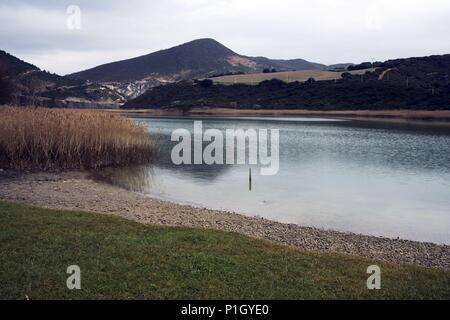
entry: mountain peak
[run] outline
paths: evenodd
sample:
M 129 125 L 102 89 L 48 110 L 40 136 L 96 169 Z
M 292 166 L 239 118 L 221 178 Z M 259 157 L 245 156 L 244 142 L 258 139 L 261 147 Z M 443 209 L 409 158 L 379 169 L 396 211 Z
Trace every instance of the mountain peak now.
M 184 43 L 187 44 L 210 44 L 221 45 L 222 47 L 222 44 L 216 40 L 212 38 L 200 38 Z
M 321 66 L 302 60 L 283 61 L 248 57 L 238 54 L 212 38 L 201 38 L 167 49 L 159 51 L 139 57 L 107 64 L 73 74 L 68 76 L 76 79 L 97 82 L 132 82 L 138 80 L 148 80 L 164 82 L 208 77 L 212 75 L 218 74 L 242 72 L 246 73 L 259 72 L 266 68 L 274 68 L 280 71 L 314 69 L 320 69 Z
M 199 38 L 185 43 L 180 46 L 187 45 L 187 46 L 191 45 L 204 45 L 217 46 L 226 48 L 223 44 L 216 40 L 212 38 Z
M 232 55 L 236 55 L 236 53 L 222 44 L 216 40 L 211 38 L 200 38 L 202 39 L 197 39 L 166 50 L 181 50 L 179 49 L 202 51 L 201 53 L 204 54 L 217 56 L 224 57 Z

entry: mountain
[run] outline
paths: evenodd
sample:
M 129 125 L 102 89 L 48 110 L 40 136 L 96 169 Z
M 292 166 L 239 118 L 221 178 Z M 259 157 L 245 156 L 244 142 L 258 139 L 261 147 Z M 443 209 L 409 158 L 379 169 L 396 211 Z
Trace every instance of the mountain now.
M 72 79 L 60 76 L 41 70 L 36 66 L 20 59 L 4 51 L 0 51 L 0 73 L 2 78 L 13 82 L 15 90 L 23 94 L 35 94 L 50 89 L 54 87 L 75 85 L 79 85 L 83 83 L 82 81 Z
M 290 60 L 273 60 L 262 57 L 248 57 L 237 53 L 212 39 L 199 39 L 168 49 L 131 59 L 110 63 L 69 75 L 70 78 L 98 82 L 129 82 L 145 80 L 150 80 L 162 82 L 184 80 L 207 77 L 219 74 L 245 72 L 243 73 L 260 72 L 267 68 L 274 69 L 281 71 L 315 69 L 322 69 L 326 66 L 300 59 Z
M 299 109 L 322 110 L 359 110 L 402 109 L 441 110 L 450 110 L 450 55 L 424 57 L 392 60 L 384 62 L 366 63 L 351 66 L 351 70 L 363 70 L 357 74 L 353 74 L 349 72 L 339 73 L 342 79 L 318 81 L 311 79 L 303 83 L 297 82 L 286 83 L 276 79 L 264 81 L 256 85 L 237 84 L 231 85 L 214 84 L 212 80 L 192 81 L 186 81 L 153 88 L 142 95 L 126 103 L 123 108 L 174 108 L 186 111 L 192 108 L 201 107 L 256 109 Z
M 31 64 L 19 59 L 8 53 L 4 51 L 0 50 L 0 71 L 4 77 L 14 77 L 20 74 L 22 74 L 28 71 L 35 71 L 39 70 L 39 68 Z
M 0 103 L 15 103 L 25 105 L 38 105 L 54 107 L 114 107 L 125 102 L 125 98 L 121 95 L 113 90 L 104 86 L 70 78 L 61 76 L 44 71 L 32 64 L 26 62 L 4 51 L 0 51 Z

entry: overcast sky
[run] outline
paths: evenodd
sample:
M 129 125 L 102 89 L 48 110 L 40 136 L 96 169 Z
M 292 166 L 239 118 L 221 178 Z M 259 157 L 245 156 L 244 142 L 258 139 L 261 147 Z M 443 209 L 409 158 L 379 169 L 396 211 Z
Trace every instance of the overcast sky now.
M 243 0 L 96 0 L 71 0 L 46 0 L 42 1 L 0 0 L 0 48 L 36 65 L 43 69 L 62 74 L 78 71 L 108 62 L 134 57 L 200 38 L 214 38 L 238 53 L 251 56 L 264 56 L 283 59 L 302 58 L 315 62 L 330 64 L 342 62 L 357 62 L 403 57 L 450 53 L 450 1 L 446 0 Z M 81 10 L 81 29 L 71 30 L 67 27 L 67 9 L 69 5 L 77 5 Z

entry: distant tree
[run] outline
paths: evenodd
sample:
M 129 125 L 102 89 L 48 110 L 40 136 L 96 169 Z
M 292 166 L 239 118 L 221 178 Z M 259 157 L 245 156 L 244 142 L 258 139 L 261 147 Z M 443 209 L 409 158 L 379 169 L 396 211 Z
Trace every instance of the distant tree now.
M 261 86 L 268 87 L 270 86 L 275 87 L 282 87 L 286 85 L 287 83 L 282 80 L 278 79 L 273 79 L 269 80 L 265 80 L 259 83 L 258 86 L 261 87 Z
M 203 79 L 205 80 L 201 80 L 197 81 L 197 84 L 202 87 L 206 88 L 211 87 L 214 85 L 213 81 L 210 79 Z
M 12 83 L 8 80 L 0 77 L 0 105 L 10 103 L 12 100 L 13 91 L 13 87 Z
M 273 73 L 277 72 L 277 70 L 273 68 L 264 68 L 263 71 L 263 73 Z
M 370 62 L 365 62 L 358 65 L 352 65 L 348 66 L 347 70 L 349 71 L 353 71 L 358 70 L 368 69 L 372 68 L 372 63 Z
M 183 115 L 185 115 L 189 114 L 190 110 L 191 112 L 192 107 L 188 105 L 183 105 L 178 108 L 182 111 Z
M 306 82 L 306 83 L 311 84 L 317 81 L 312 77 L 310 77 Z

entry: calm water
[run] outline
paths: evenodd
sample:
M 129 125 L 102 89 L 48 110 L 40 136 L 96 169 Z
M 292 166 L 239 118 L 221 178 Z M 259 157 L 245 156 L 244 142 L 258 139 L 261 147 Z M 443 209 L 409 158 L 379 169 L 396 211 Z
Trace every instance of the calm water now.
M 134 118 L 139 122 L 146 124 L 150 131 L 160 136 L 161 150 L 160 161 L 152 168 L 133 168 L 117 170 L 109 174 L 115 183 L 165 199 L 195 205 L 240 212 L 253 216 L 257 215 L 269 219 L 308 226 L 374 235 L 450 244 L 450 130 L 446 128 L 344 121 L 310 118 L 244 118 L 196 118 L 203 120 L 203 127 L 220 129 L 237 128 L 267 128 L 280 129 L 280 172 L 274 176 L 260 176 L 258 168 L 254 167 L 252 192 L 248 190 L 248 166 L 214 165 L 176 166 L 171 163 L 170 150 L 176 143 L 170 141 L 170 135 L 175 128 L 193 129 L 193 118 Z

